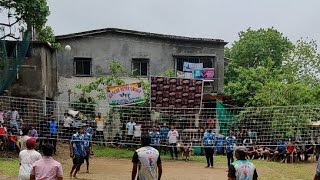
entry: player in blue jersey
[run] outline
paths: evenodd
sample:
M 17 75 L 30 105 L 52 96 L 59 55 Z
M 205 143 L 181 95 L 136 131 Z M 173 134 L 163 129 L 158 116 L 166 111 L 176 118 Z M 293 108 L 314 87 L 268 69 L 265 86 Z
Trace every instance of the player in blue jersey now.
M 203 144 L 205 152 L 206 160 L 207 160 L 207 164 L 206 168 L 210 168 L 209 167 L 213 168 L 213 160 L 214 148 L 215 142 L 216 136 L 215 138 L 215 133 L 213 133 L 211 129 L 209 129 L 204 133 L 203 138 Z

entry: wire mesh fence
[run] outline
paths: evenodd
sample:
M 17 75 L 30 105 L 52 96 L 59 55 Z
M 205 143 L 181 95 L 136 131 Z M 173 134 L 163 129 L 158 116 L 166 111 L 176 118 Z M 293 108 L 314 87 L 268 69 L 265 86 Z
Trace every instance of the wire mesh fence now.
M 319 136 L 320 122 L 319 112 L 320 106 L 296 106 L 274 107 L 230 108 L 225 107 L 222 103 L 217 103 L 216 108 L 183 108 L 179 109 L 173 108 L 155 108 L 134 106 L 112 107 L 100 107 L 94 104 L 79 104 L 63 102 L 39 100 L 4 96 L 0 96 L 0 115 L 3 114 L 3 124 L 7 126 L 8 132 L 16 133 L 17 130 L 34 127 L 38 134 L 39 138 L 53 138 L 59 140 L 68 140 L 77 129 L 81 126 L 91 127 L 94 131 L 93 142 L 97 143 L 129 145 L 139 145 L 141 134 L 149 134 L 154 141 L 160 146 L 168 143 L 168 132 L 173 128 L 179 132 L 178 142 L 182 144 L 190 144 L 195 147 L 199 146 L 203 146 L 203 136 L 207 129 L 211 129 L 215 134 L 215 145 L 217 149 L 221 149 L 225 148 L 225 140 L 227 136 L 235 136 L 237 145 L 256 146 L 276 146 L 278 141 L 290 141 L 302 146 L 308 144 L 319 144 L 320 140 Z

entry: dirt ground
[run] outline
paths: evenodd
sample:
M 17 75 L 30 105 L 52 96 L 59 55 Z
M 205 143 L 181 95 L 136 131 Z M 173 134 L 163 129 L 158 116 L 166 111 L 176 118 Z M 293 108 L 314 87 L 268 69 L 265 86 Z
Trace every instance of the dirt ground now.
M 212 169 L 210 168 L 204 168 L 205 165 L 202 163 L 193 162 L 175 161 L 163 161 L 163 173 L 162 180 L 182 180 L 180 179 L 188 180 L 202 180 L 215 179 L 219 180 L 222 179 L 226 179 L 227 174 L 226 167 L 216 167 Z M 85 173 L 85 163 L 81 168 L 79 176 L 78 174 L 78 179 L 87 180 L 127 180 L 131 178 L 131 172 L 132 164 L 129 160 L 123 159 L 101 158 L 92 158 L 90 166 L 90 173 Z M 64 172 L 65 174 L 64 179 L 75 179 L 69 177 L 69 174 L 71 166 L 71 159 L 68 159 L 60 161 L 64 168 Z

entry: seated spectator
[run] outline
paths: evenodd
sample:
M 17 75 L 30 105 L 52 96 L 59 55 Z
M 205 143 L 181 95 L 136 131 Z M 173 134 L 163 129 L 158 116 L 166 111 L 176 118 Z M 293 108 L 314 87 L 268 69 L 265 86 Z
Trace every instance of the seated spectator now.
M 119 133 L 116 133 L 115 137 L 113 138 L 113 142 L 112 140 L 111 146 L 115 148 L 119 148 L 123 146 L 121 143 L 121 138 Z
M 307 161 L 309 157 L 310 154 L 313 154 L 315 149 L 313 144 L 311 144 L 313 143 L 309 141 L 306 145 L 304 149 L 303 148 L 302 152 L 304 156 L 304 161 Z
M 286 146 L 284 142 L 285 141 L 279 140 L 277 143 L 277 145 L 274 155 L 277 160 L 283 159 L 285 157 L 286 151 Z
M 258 146 L 257 150 L 259 159 L 266 159 L 265 156 L 265 148 L 262 146 Z
M 277 146 L 274 144 L 270 145 L 269 147 L 265 147 L 265 154 L 264 152 L 265 156 L 265 159 L 272 160 L 273 160 L 275 156 L 274 157 L 276 150 Z
M 187 142 L 188 141 L 185 141 L 181 142 L 181 144 L 180 149 L 182 154 L 182 158 L 185 158 L 185 161 L 189 161 L 190 159 L 191 154 L 192 150 L 192 146 L 191 143 Z
M 259 159 L 260 158 L 258 150 L 258 147 L 254 145 L 254 146 L 249 147 L 248 150 L 248 157 L 251 159 Z
M 288 157 L 289 159 L 290 155 L 295 155 L 296 154 L 296 150 L 294 142 L 289 142 L 285 151 L 285 158 L 281 161 L 284 162 Z

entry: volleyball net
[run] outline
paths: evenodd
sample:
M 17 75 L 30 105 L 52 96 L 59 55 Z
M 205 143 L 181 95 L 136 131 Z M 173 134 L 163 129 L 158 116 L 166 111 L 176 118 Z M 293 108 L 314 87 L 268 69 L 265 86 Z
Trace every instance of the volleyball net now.
M 178 142 L 181 144 L 190 144 L 195 147 L 203 146 L 203 136 L 206 130 L 211 129 L 215 134 L 216 138 L 215 147 L 224 146 L 225 138 L 230 135 L 235 136 L 237 145 L 254 146 L 276 146 L 278 141 L 289 141 L 299 144 L 319 144 L 320 122 L 320 106 L 316 105 L 310 106 L 257 107 L 247 108 L 233 108 L 227 107 L 221 102 L 217 101 L 214 108 L 200 108 L 202 109 L 186 108 L 177 109 L 169 108 L 155 108 L 134 106 L 112 107 L 100 107 L 95 104 L 85 104 L 50 101 L 0 96 L 0 111 L 4 112 L 4 123 L 7 127 L 8 131 L 15 131 L 11 127 L 12 112 L 16 110 L 19 114 L 17 121 L 19 129 L 30 128 L 32 125 L 38 132 L 39 138 L 54 138 L 58 140 L 69 140 L 79 127 L 83 126 L 92 128 L 95 132 L 92 141 L 96 143 L 114 144 L 115 143 L 125 146 L 130 145 L 139 145 L 141 135 L 156 132 L 154 137 L 159 139 L 159 146 L 163 146 L 167 145 L 167 137 L 168 131 L 173 127 L 179 132 Z M 56 134 L 49 125 L 50 120 L 56 122 Z M 128 124 L 131 120 L 135 125 L 132 130 Z M 98 117 L 98 113 L 101 113 L 101 118 Z

